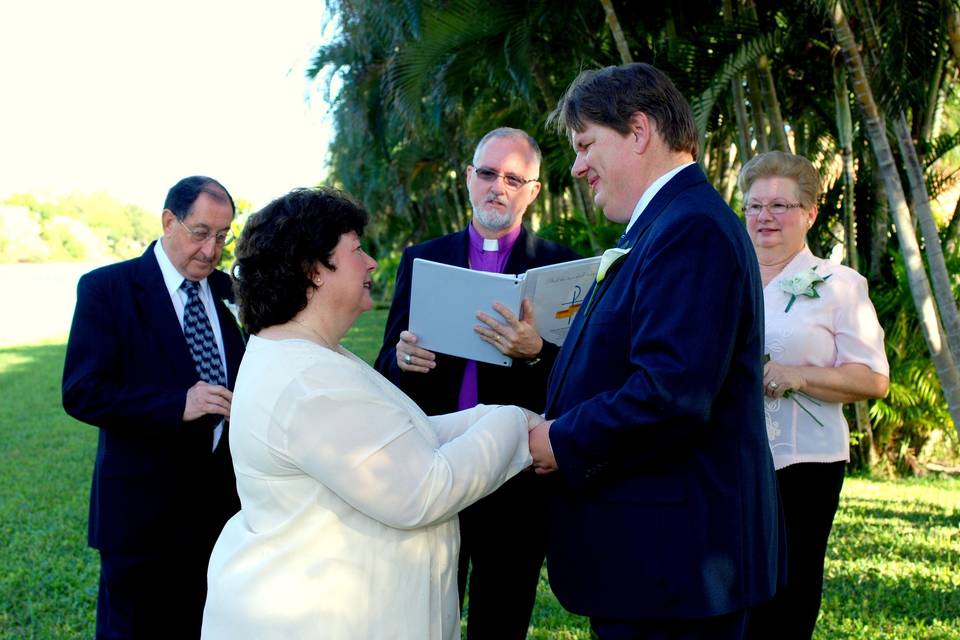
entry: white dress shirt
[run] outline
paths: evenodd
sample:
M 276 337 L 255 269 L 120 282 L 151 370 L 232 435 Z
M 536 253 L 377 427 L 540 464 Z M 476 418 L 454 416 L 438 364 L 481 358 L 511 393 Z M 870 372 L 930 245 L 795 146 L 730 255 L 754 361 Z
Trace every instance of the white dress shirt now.
M 188 294 L 180 288 L 185 279 L 174 266 L 165 252 L 160 237 L 155 246 L 155 254 L 167 289 L 182 329 L 184 320 L 185 306 L 188 300 Z M 203 305 L 210 323 L 218 349 L 225 378 L 229 385 L 228 372 L 222 334 L 214 301 L 214 297 L 206 278 L 199 281 L 200 287 L 199 298 Z M 213 450 L 217 447 L 222 435 L 223 427 L 222 419 L 214 429 L 213 438 Z
M 624 235 L 628 232 L 647 206 L 661 189 L 664 186 L 676 175 L 685 168 L 696 163 L 692 162 L 688 162 L 678 166 L 664 174 L 657 179 L 646 189 L 637 203 L 625 230 Z

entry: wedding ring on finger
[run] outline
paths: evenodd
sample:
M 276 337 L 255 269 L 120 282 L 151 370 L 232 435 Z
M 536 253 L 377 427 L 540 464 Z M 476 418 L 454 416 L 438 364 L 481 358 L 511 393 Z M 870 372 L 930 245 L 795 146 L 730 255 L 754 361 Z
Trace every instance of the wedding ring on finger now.
M 412 356 L 409 354 L 405 354 L 404 357 L 404 362 L 408 365 L 412 363 Z
M 496 334 L 496 340 L 497 342 L 501 342 L 501 336 L 500 334 Z
M 768 386 L 771 390 L 775 391 L 779 386 L 778 383 L 774 382 L 770 382 Z

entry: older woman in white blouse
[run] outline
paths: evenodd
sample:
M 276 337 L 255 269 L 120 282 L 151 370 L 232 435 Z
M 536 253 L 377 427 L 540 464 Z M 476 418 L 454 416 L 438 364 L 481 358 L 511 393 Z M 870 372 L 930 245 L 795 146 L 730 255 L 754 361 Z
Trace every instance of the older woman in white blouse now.
M 297 190 L 269 204 L 248 221 L 238 246 L 237 289 L 243 321 L 252 334 L 238 375 L 232 405 L 229 440 L 243 509 L 225 525 L 211 556 L 202 637 L 209 639 L 459 639 L 459 619 L 456 572 L 459 540 L 457 512 L 492 491 L 531 462 L 527 442 L 528 429 L 542 419 L 517 407 L 481 406 L 459 413 L 429 418 L 398 389 L 338 343 L 358 316 L 371 308 L 370 277 L 376 263 L 362 250 L 359 238 L 366 220 L 366 212 L 336 191 Z
M 884 351 L 883 332 L 867 293 L 867 281 L 854 270 L 814 256 L 806 244 L 806 234 L 816 219 L 820 182 L 818 172 L 806 158 L 777 151 L 757 155 L 744 166 L 739 178 L 747 229 L 757 252 L 764 291 L 766 351 L 769 357 L 764 372 L 766 424 L 770 446 L 777 471 L 785 518 L 788 556 L 787 581 L 772 603 L 755 611 L 750 638 L 811 638 L 819 611 L 826 545 L 838 505 L 849 449 L 849 431 L 841 404 L 886 395 L 889 369 Z

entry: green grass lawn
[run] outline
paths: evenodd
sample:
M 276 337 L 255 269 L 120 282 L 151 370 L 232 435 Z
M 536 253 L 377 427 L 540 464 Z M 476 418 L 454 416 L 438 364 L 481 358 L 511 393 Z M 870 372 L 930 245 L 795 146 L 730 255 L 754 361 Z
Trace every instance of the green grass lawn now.
M 96 553 L 86 546 L 87 499 L 96 441 L 96 429 L 73 421 L 62 412 L 59 388 L 65 346 L 58 342 L 0 349 L 0 542 L 0 638 L 91 638 L 93 631 L 98 570 Z M 848 477 L 828 554 L 824 605 L 816 637 L 820 639 L 849 638 L 902 640 L 960 638 L 960 481 L 954 479 L 882 481 Z M 529 637 L 539 639 L 586 639 L 590 635 L 584 619 L 565 613 L 550 593 L 544 574 Z M 379 349 L 386 312 L 376 311 L 363 315 L 344 343 L 369 362 Z

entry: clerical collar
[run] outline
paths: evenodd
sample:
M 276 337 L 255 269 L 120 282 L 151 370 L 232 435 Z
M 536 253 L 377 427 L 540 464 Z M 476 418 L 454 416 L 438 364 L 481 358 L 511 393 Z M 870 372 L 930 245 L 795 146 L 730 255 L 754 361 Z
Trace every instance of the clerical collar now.
M 512 248 L 520 234 L 523 226 L 519 225 L 505 235 L 495 239 L 483 238 L 471 222 L 468 227 L 468 233 L 471 245 L 475 250 L 485 252 L 509 252 Z

